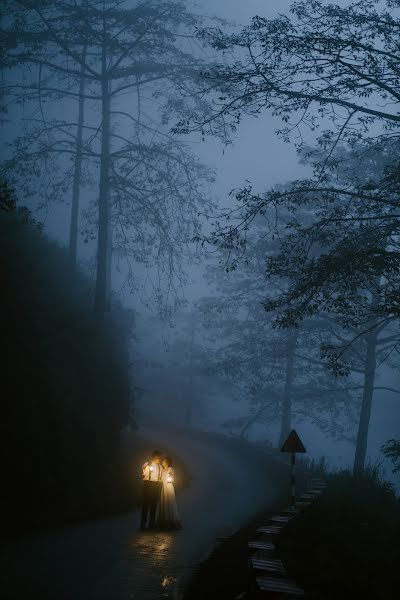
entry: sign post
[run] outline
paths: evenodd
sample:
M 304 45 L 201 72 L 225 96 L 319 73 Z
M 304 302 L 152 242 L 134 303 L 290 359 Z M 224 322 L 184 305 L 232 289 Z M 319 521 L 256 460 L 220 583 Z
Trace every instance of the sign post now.
M 295 503 L 295 457 L 296 453 L 305 453 L 306 450 L 297 433 L 295 430 L 292 430 L 281 448 L 281 452 L 287 452 L 291 453 L 291 460 L 290 483 L 290 489 L 291 505 L 294 509 Z

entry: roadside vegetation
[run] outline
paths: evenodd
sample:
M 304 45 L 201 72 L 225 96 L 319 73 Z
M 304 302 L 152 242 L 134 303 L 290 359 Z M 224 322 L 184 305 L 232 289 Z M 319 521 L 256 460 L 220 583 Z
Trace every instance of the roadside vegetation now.
M 40 226 L 26 208 L 18 208 L 14 192 L 4 181 L 0 181 L 0 275 L 2 283 L 1 304 L 2 327 L 0 342 L 2 405 L 0 431 L 3 481 L 8 483 L 2 487 L 1 502 L 2 521 L 1 534 L 7 536 L 133 509 L 140 501 L 140 460 L 149 450 L 147 442 L 136 435 L 132 418 L 134 383 L 130 376 L 127 336 L 133 324 L 132 314 L 116 306 L 112 317 L 98 318 L 90 307 L 93 288 L 89 279 L 75 268 L 66 251 L 45 236 Z M 121 432 L 130 428 L 129 443 L 121 444 Z
M 354 477 L 348 472 L 341 472 L 330 476 L 328 488 L 321 498 L 285 528 L 279 539 L 278 553 L 286 564 L 291 577 L 305 590 L 307 598 L 311 600 L 390 598 L 396 597 L 400 588 L 400 575 L 398 567 L 398 558 L 400 554 L 400 499 L 396 496 L 392 486 L 381 478 L 378 468 L 369 467 L 360 477 Z
M 327 475 L 325 461 L 313 465 L 310 460 L 304 460 L 298 474 L 298 493 L 303 493 L 310 477 L 325 477 L 328 482 L 328 488 L 321 497 L 285 527 L 277 542 L 277 554 L 284 563 L 291 579 L 304 589 L 307 600 L 348 600 L 357 598 L 370 599 L 396 597 L 400 584 L 400 574 L 396 564 L 400 553 L 400 501 L 391 485 L 382 478 L 379 468 L 369 466 L 361 476 L 355 478 L 350 472 L 344 471 Z M 203 598 L 226 600 L 237 597 L 249 589 L 248 541 L 257 537 L 256 529 L 287 506 L 287 499 L 284 495 L 268 512 L 261 513 L 235 534 L 218 545 L 205 562 L 201 564 L 186 589 L 185 600 L 199 600 Z

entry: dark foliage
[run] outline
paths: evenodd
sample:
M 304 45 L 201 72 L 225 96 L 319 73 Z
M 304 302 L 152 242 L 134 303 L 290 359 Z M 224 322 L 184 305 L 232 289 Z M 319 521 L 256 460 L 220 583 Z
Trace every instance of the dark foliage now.
M 267 110 L 284 123 L 279 133 L 287 141 L 293 140 L 300 151 L 306 150 L 305 131 L 319 131 L 317 157 L 314 152 L 313 178 L 293 182 L 289 189 L 272 189 L 263 194 L 253 193 L 252 186 L 248 185 L 236 193 L 237 206 L 217 221 L 211 241 L 235 257 L 243 255 L 249 231 L 258 215 L 279 214 L 283 209 L 292 215 L 286 222 L 287 232 L 279 252 L 266 261 L 267 275 L 287 280 L 288 288 L 277 297 L 265 300 L 266 311 L 279 311 L 278 325 L 290 328 L 313 315 L 327 312 L 336 317 L 344 326 L 355 330 L 354 339 L 399 318 L 399 222 L 398 131 L 400 120 L 398 112 L 399 95 L 398 60 L 398 0 L 377 3 L 370 0 L 358 0 L 345 7 L 315 0 L 294 2 L 288 14 L 272 19 L 254 17 L 249 26 L 235 33 L 214 28 L 198 33 L 225 56 L 219 65 L 204 73 L 204 96 L 209 99 L 212 114 L 207 120 L 190 113 L 177 125 L 176 131 L 198 130 L 220 136 L 226 141 L 227 131 L 235 131 L 244 115 L 258 116 Z M 307 221 L 297 218 L 305 209 L 310 214 Z M 333 356 L 333 368 L 336 354 L 328 346 L 326 354 Z M 339 374 L 347 370 L 338 365 Z M 349 167 L 356 167 L 357 176 Z
M 290 523 L 279 538 L 279 554 L 286 564 L 291 577 L 304 588 L 307 599 L 320 599 L 389 598 L 397 596 L 400 582 L 397 562 L 399 553 L 400 505 L 390 485 L 380 479 L 378 470 L 369 468 L 363 476 L 354 478 L 350 473 L 341 473 L 331 477 L 327 492 L 307 511 Z
M 268 469 L 274 472 L 274 480 L 276 484 L 276 497 L 266 508 L 249 521 L 246 525 L 229 537 L 219 541 L 214 550 L 199 567 L 185 589 L 184 600 L 228 600 L 235 598 L 240 598 L 244 591 L 248 589 L 250 584 L 248 563 L 249 555 L 248 542 L 258 536 L 257 529 L 286 506 L 288 498 L 287 485 L 288 473 L 281 469 L 283 464 L 273 459 L 268 463 Z M 296 481 L 298 494 L 306 490 L 306 475 L 301 467 L 298 471 Z M 315 465 L 308 465 L 308 472 L 312 472 L 316 476 L 322 476 L 321 465 Z
M 382 451 L 384 455 L 392 461 L 393 465 L 393 472 L 400 472 L 400 439 L 389 439 L 382 447 Z
M 4 52 L 0 60 L 4 75 L 0 88 L 8 105 L 12 105 L 26 125 L 24 131 L 17 129 L 12 141 L 12 151 L 2 167 L 2 174 L 14 182 L 19 196 L 41 209 L 58 201 L 64 202 L 72 193 L 70 241 L 71 256 L 76 256 L 78 235 L 78 214 L 82 224 L 81 232 L 85 243 L 98 243 L 95 305 L 99 312 L 105 312 L 108 302 L 109 254 L 126 258 L 126 281 L 131 288 L 156 304 L 163 316 L 168 316 L 181 299 L 181 286 L 186 280 L 184 257 L 192 259 L 191 238 L 200 233 L 199 213 L 213 208 L 207 185 L 213 180 L 213 173 L 198 161 L 185 142 L 169 134 L 169 121 L 183 110 L 184 95 L 196 96 L 191 91 L 204 64 L 194 44 L 195 29 L 204 22 L 201 16 L 190 12 L 190 8 L 184 0 L 128 0 L 39 1 L 3 0 L 0 11 L 4 16 L 0 26 Z M 99 197 L 79 197 L 83 187 L 92 189 L 99 186 Z M 142 277 L 134 263 L 143 264 L 153 274 Z
M 0 265 L 2 330 L 1 335 L 1 419 L 0 430 L 2 465 L 2 479 L 1 510 L 6 528 L 21 527 L 34 522 L 52 522 L 55 515 L 73 514 L 86 500 L 94 487 L 100 496 L 108 486 L 119 457 L 119 437 L 121 428 L 127 420 L 129 395 L 128 362 L 121 326 L 109 321 L 97 322 L 91 311 L 91 292 L 89 282 L 72 268 L 66 252 L 43 236 L 25 211 L 7 210 L 10 202 L 2 202 L 7 208 L 0 211 L 1 261 Z

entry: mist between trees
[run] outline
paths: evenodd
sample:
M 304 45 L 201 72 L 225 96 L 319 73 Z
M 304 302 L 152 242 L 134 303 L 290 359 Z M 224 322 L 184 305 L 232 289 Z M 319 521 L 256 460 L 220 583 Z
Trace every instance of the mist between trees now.
M 110 294 L 112 252 L 122 254 L 128 263 L 128 271 L 132 260 L 156 269 L 153 298 L 164 309 L 177 298 L 174 292 L 184 278 L 182 263 L 192 237 L 199 229 L 198 211 L 211 206 L 203 187 L 211 181 L 213 175 L 196 158 L 182 140 L 170 134 L 169 120 L 179 115 L 185 94 L 189 95 L 204 63 L 194 40 L 194 29 L 202 24 L 201 18 L 189 12 L 185 2 L 156 1 L 146 2 L 93 1 L 77 2 L 35 2 L 13 1 L 3 3 L 2 10 L 6 56 L 2 89 L 5 105 L 18 104 L 22 110 L 23 127 L 12 143 L 12 156 L 4 165 L 4 173 L 19 189 L 21 200 L 34 196 L 42 205 L 68 199 L 71 204 L 70 229 L 70 252 L 72 261 L 76 263 L 79 215 L 83 218 L 82 228 L 86 240 L 97 240 L 95 310 L 100 316 L 108 309 Z M 81 201 L 81 188 L 98 190 L 98 195 L 90 203 Z M 133 289 L 136 284 L 134 272 L 128 276 Z
M 365 467 L 372 403 L 376 390 L 398 395 L 400 390 L 377 379 L 380 366 L 393 376 L 399 366 L 399 114 L 398 1 L 360 1 L 344 7 L 317 1 L 295 2 L 290 13 L 270 20 L 257 15 L 247 27 L 239 28 L 204 17 L 188 1 L 49 1 L 6 0 L 2 6 L 3 81 L 1 85 L 4 122 L 11 106 L 21 119 L 10 144 L 1 172 L 17 192 L 20 202 L 40 207 L 66 201 L 70 207 L 70 265 L 78 270 L 80 236 L 96 249 L 94 286 L 89 295 L 96 318 L 100 322 L 112 308 L 113 257 L 124 258 L 129 288 L 137 293 L 142 277 L 151 284 L 151 302 L 163 318 L 175 317 L 176 335 L 167 376 L 158 371 L 160 390 L 189 426 L 195 424 L 205 398 L 216 402 L 224 384 L 246 408 L 245 414 L 231 419 L 229 408 L 223 418 L 232 434 L 250 436 L 254 423 L 273 423 L 279 433 L 273 443 L 281 442 L 295 423 L 308 422 L 329 435 L 355 444 L 354 472 L 359 474 Z M 298 149 L 300 161 L 307 164 L 312 174 L 307 180 L 287 181 L 259 193 L 250 182 L 216 204 L 212 198 L 213 172 L 199 161 L 188 140 L 213 135 L 226 144 L 240 143 L 237 133 L 247 120 L 268 113 L 283 121 L 278 135 Z M 181 296 L 195 251 L 203 260 L 208 292 L 185 313 Z M 144 363 L 154 356 L 135 361 L 136 374 Z
M 257 117 L 267 110 L 284 121 L 278 133 L 284 140 L 297 145 L 301 160 L 312 165 L 313 177 L 278 186 L 264 193 L 255 192 L 251 184 L 233 192 L 237 204 L 220 215 L 212 234 L 201 239 L 219 248 L 226 272 L 241 271 L 237 291 L 231 276 L 226 299 L 240 298 L 233 313 L 248 315 L 239 322 L 243 330 L 235 337 L 229 317 L 223 335 L 235 339 L 228 351 L 228 367 L 244 382 L 243 370 L 249 378 L 257 408 L 250 414 L 250 420 L 268 412 L 268 404 L 280 406 L 282 438 L 288 433 L 292 398 L 296 399 L 298 412 L 302 410 L 301 394 L 294 386 L 297 370 L 298 383 L 306 388 L 306 411 L 310 419 L 312 391 L 317 393 L 318 419 L 325 412 L 320 397 L 327 401 L 328 411 L 339 412 L 343 398 L 345 410 L 354 409 L 358 423 L 354 469 L 359 474 L 364 467 L 377 366 L 392 359 L 394 369 L 398 366 L 399 215 L 398 140 L 399 66 L 397 51 L 399 2 L 358 2 L 345 7 L 316 1 L 294 3 L 289 14 L 271 20 L 256 16 L 248 27 L 232 32 L 225 28 L 208 28 L 198 34 L 221 54 L 220 64 L 205 71 L 199 94 L 210 103 L 211 113 L 205 120 L 191 105 L 173 131 L 184 133 L 196 131 L 218 136 L 227 144 L 245 116 Z M 258 336 L 249 327 L 255 313 L 244 303 L 258 298 L 250 286 L 256 286 L 259 298 L 273 325 L 267 336 L 261 324 L 269 319 L 256 319 L 255 329 L 261 335 L 259 348 L 253 349 Z M 318 367 L 321 361 L 336 376 L 336 386 L 325 385 L 319 392 Z M 269 366 L 280 354 L 272 349 L 276 338 L 284 346 L 279 366 L 284 372 Z M 319 356 L 302 349 L 302 334 L 309 345 L 312 332 L 320 337 L 310 344 Z M 314 132 L 316 146 L 309 148 L 306 132 Z M 361 400 L 360 408 L 345 395 L 352 392 Z M 271 392 L 268 386 L 276 375 L 279 387 Z M 340 422 L 349 425 L 352 421 L 348 414 Z M 260 276 L 249 276 L 250 265 Z M 272 400 L 277 390 L 279 402 Z M 398 395 L 399 389 L 386 389 Z M 359 376 L 351 383 L 351 374 Z M 258 399 L 261 387 L 263 400 Z

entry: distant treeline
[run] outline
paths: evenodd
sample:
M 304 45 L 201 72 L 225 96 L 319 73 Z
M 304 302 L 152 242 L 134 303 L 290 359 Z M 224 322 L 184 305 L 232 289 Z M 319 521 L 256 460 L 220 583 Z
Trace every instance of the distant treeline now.
M 0 193 L 1 367 L 1 410 L 0 429 L 2 474 L 1 513 L 4 530 L 25 529 L 35 523 L 46 524 L 90 510 L 90 501 L 110 490 L 116 467 L 119 463 L 120 431 L 128 419 L 130 394 L 128 370 L 127 333 L 129 316 L 121 311 L 117 321 L 107 317 L 98 322 L 92 311 L 92 293 L 90 282 L 72 266 L 67 253 L 43 235 L 26 210 L 17 210 L 10 190 L 2 183 Z

